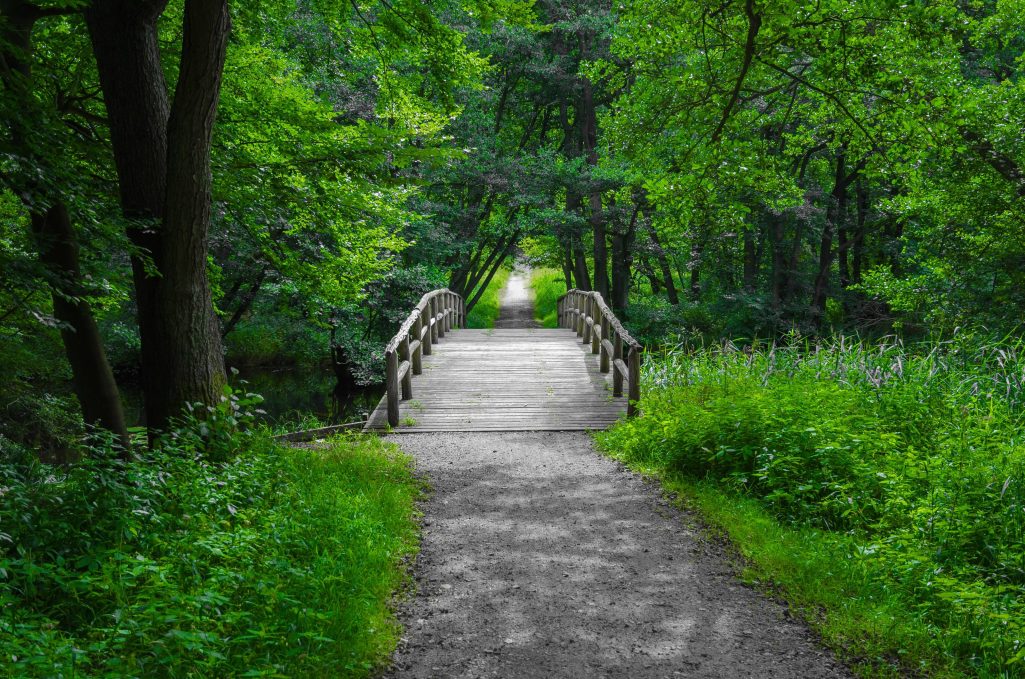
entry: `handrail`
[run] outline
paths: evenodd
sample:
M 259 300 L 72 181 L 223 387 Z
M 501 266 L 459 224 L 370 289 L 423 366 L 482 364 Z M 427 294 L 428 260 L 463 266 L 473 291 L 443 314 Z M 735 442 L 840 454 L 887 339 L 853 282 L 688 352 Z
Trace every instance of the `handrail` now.
M 613 396 L 619 397 L 623 396 L 623 381 L 628 383 L 628 398 L 627 415 L 633 416 L 639 413 L 637 404 L 640 399 L 640 372 L 643 347 L 625 329 L 598 292 L 573 289 L 557 299 L 558 327 L 574 329 L 584 344 L 591 343 L 591 353 L 600 355 L 599 368 L 602 373 L 613 372 Z
M 422 355 L 432 355 L 431 346 L 443 338 L 446 332 L 456 326 L 465 327 L 466 321 L 465 301 L 462 297 L 446 288 L 427 292 L 415 306 L 385 349 L 386 367 L 387 417 L 389 425 L 394 427 L 399 425 L 399 401 L 412 399 L 412 375 L 419 375 L 422 371 Z

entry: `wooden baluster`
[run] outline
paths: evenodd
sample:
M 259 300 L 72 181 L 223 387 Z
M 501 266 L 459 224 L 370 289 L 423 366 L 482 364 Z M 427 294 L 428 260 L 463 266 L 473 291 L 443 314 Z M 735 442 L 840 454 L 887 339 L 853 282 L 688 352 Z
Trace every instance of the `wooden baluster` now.
M 423 315 L 421 311 L 412 327 L 412 334 L 417 346 L 413 352 L 411 361 L 413 374 L 418 375 L 422 374 L 422 364 L 423 344 L 421 337 L 423 325 Z
M 409 400 L 412 396 L 412 371 L 408 368 L 401 379 L 401 388 L 402 400 Z M 408 334 L 400 341 L 398 348 L 398 356 L 400 367 L 403 362 L 409 362 L 411 368 L 411 360 L 409 348 L 409 339 Z
M 591 330 L 593 326 L 593 316 L 594 300 L 589 294 L 584 297 L 583 307 L 585 312 L 584 315 L 584 322 L 582 340 L 582 344 L 589 344 L 590 340 Z M 587 324 L 587 319 L 591 319 L 592 325 Z
M 430 329 L 430 305 L 429 301 L 421 312 L 421 325 L 422 323 L 421 334 L 423 335 L 421 348 L 424 355 L 432 355 L 432 339 Z M 424 326 L 428 329 L 427 333 L 423 334 L 423 330 Z
M 439 338 L 438 329 L 438 325 L 436 321 L 437 313 L 437 308 L 436 297 L 431 297 L 429 301 L 430 317 L 430 339 L 433 344 L 437 344 Z
M 615 364 L 615 360 L 623 360 L 623 341 L 618 331 L 613 332 L 614 337 L 613 342 L 614 349 L 613 358 L 613 396 L 618 397 L 623 396 L 623 375 Z
M 393 427 L 398 426 L 399 420 L 399 402 L 398 357 L 395 351 L 386 351 L 386 381 L 387 403 L 387 417 L 389 425 Z
M 436 326 L 438 329 L 438 337 L 443 338 L 445 334 L 445 321 L 446 317 L 445 314 L 446 308 L 445 306 L 444 293 L 435 297 L 437 301 L 437 313 L 440 317 L 437 320 Z
M 577 337 L 583 337 L 583 328 L 584 324 L 583 319 L 583 304 L 584 300 L 583 295 L 578 292 L 576 296 L 577 324 Z
M 601 324 L 601 334 L 602 342 L 600 346 L 600 360 L 599 364 L 601 373 L 605 374 L 609 372 L 610 362 L 610 356 L 604 340 L 609 339 L 611 324 L 603 313 Z
M 604 336 L 602 332 L 601 319 L 604 319 L 604 313 L 601 311 L 597 300 L 592 297 L 592 310 L 591 343 L 591 354 L 598 354 L 600 350 L 600 338 Z
M 628 416 L 634 416 L 638 414 L 637 402 L 640 400 L 640 380 L 641 358 L 640 350 L 636 347 L 631 347 L 629 357 L 628 368 L 629 366 L 628 404 L 628 408 L 627 412 Z

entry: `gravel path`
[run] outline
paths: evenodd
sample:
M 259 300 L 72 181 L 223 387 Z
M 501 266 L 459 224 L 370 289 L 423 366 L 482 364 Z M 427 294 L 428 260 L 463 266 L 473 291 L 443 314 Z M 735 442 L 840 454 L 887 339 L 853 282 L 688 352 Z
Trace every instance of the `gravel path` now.
M 508 279 L 500 300 L 499 315 L 494 325 L 495 328 L 536 328 L 541 327 L 534 317 L 534 308 L 532 298 L 532 293 L 529 287 L 530 268 L 521 262 L 517 262 L 516 266 Z
M 818 648 L 807 629 L 788 618 L 784 609 L 737 582 L 720 549 L 699 537 L 692 517 L 666 504 L 656 487 L 593 451 L 589 436 L 579 433 L 521 432 L 496 434 L 466 433 L 392 435 L 390 439 L 415 456 L 419 471 L 428 477 L 435 491 L 424 507 L 422 552 L 416 565 L 417 594 L 399 613 L 406 630 L 388 677 L 788 677 L 799 678 L 851 676 L 828 652 Z

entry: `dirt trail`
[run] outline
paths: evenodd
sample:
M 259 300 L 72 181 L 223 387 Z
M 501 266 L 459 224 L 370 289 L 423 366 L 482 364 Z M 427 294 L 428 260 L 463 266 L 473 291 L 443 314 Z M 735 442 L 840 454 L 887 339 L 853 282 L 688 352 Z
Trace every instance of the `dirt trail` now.
M 495 328 L 534 328 L 541 327 L 534 317 L 534 308 L 532 298 L 532 292 L 529 287 L 530 268 L 521 262 L 517 262 L 516 266 L 508 279 L 500 300 L 499 315 L 494 325 Z
M 589 437 L 580 433 L 520 432 L 496 434 L 466 433 L 392 435 L 392 440 L 415 456 L 419 470 L 428 476 L 435 491 L 424 509 L 424 540 L 416 571 L 418 594 L 402 608 L 401 619 L 406 628 L 389 677 L 724 677 L 846 677 L 850 675 L 828 652 L 818 648 L 805 627 L 789 619 L 782 607 L 737 582 L 720 549 L 699 537 L 691 517 L 666 504 L 655 487 L 594 451 Z
M 406 630 L 387 676 L 396 678 L 557 677 L 588 679 L 600 677 L 818 678 L 851 676 L 830 654 L 817 646 L 807 628 L 789 618 L 784 608 L 739 583 L 720 548 L 699 536 L 693 517 L 666 504 L 656 487 L 593 450 L 590 437 L 580 432 L 451 433 L 393 435 L 389 438 L 415 457 L 417 468 L 433 485 L 433 493 L 424 507 L 423 544 L 416 568 L 417 594 L 401 608 L 400 617 Z M 526 271 L 518 268 L 506 288 L 497 327 L 535 327 Z

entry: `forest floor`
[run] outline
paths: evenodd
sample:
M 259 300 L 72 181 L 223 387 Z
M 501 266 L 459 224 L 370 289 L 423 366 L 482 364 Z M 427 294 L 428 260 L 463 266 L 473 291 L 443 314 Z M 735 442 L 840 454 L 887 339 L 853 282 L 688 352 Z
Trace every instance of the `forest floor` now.
M 849 673 L 830 652 L 819 647 L 806 626 L 790 618 L 785 608 L 739 582 L 725 548 L 704 536 L 696 518 L 665 501 L 658 485 L 595 452 L 590 437 L 580 432 L 451 433 L 390 435 L 414 460 L 434 490 L 423 506 L 422 543 L 415 569 L 416 593 L 399 611 L 405 631 L 386 676 L 398 678 L 447 677 L 849 677 Z M 525 272 L 518 268 L 505 291 L 500 327 L 521 327 L 534 321 Z

